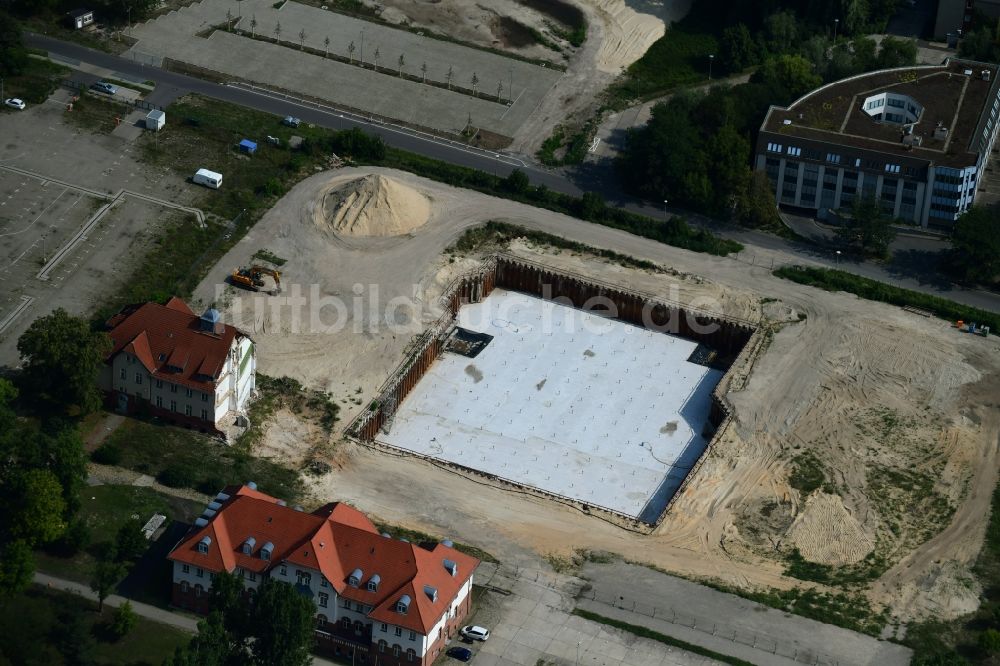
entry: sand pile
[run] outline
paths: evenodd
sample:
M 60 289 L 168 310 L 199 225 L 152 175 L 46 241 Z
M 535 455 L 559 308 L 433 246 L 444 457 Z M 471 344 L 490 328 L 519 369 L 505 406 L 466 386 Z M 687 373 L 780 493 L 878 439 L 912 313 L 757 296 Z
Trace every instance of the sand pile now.
M 639 13 L 627 6 L 623 0 L 589 0 L 591 4 L 601 13 L 604 19 L 605 29 L 604 39 L 597 55 L 596 66 L 601 71 L 616 74 L 640 58 L 656 40 L 665 34 L 665 24 L 663 20 L 655 16 Z M 683 5 L 688 3 L 678 2 L 673 4 Z M 679 10 L 679 18 L 683 13 Z
M 331 230 L 338 234 L 350 236 L 395 236 L 409 233 L 426 223 L 430 214 L 430 202 L 425 196 L 408 186 L 379 174 L 370 174 L 338 188 L 323 193 L 323 205 L 316 208 L 315 220 L 320 226 Z
M 866 535 L 858 521 L 850 514 L 839 496 L 820 492 L 816 492 L 808 499 L 804 509 L 792 525 L 787 534 L 788 541 L 797 548 L 806 560 L 822 564 L 841 566 L 854 563 L 863 559 L 874 547 L 872 540 Z

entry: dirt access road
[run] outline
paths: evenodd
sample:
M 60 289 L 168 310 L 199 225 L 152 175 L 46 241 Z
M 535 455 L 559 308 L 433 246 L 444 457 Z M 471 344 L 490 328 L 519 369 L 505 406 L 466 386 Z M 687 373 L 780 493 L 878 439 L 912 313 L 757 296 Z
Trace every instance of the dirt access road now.
M 863 557 L 871 555 L 893 567 L 881 583 L 862 587 L 876 605 L 887 604 L 899 621 L 928 614 L 955 615 L 979 603 L 969 568 L 981 544 L 997 470 L 995 461 L 998 424 L 993 416 L 1000 366 L 997 341 L 958 333 L 946 323 L 840 293 L 827 293 L 772 277 L 770 266 L 801 260 L 778 252 L 758 252 L 755 264 L 692 253 L 579 220 L 387 170 L 345 169 L 313 176 L 294 187 L 214 269 L 196 292 L 204 304 L 215 301 L 227 318 L 256 337 L 260 371 L 273 375 L 287 374 L 333 394 L 348 420 L 368 403 L 422 325 L 437 314 L 436 299 L 451 278 L 475 264 L 476 257 L 443 257 L 440 253 L 467 229 L 496 218 L 655 262 L 675 273 L 636 271 L 570 253 L 554 253 L 515 242 L 513 251 L 570 270 L 686 302 L 731 315 L 763 318 L 773 331 L 745 386 L 727 394 L 736 418 L 658 531 L 648 536 L 636 535 L 563 506 L 491 487 L 428 463 L 343 444 L 331 460 L 332 473 L 308 480 L 317 500 L 344 499 L 381 518 L 477 544 L 508 561 L 538 567 L 543 555 L 565 556 L 580 548 L 618 553 L 688 576 L 714 578 L 737 586 L 786 588 L 800 583 L 782 574 L 792 546 L 819 563 L 854 567 L 876 580 L 882 573 Z M 399 237 L 341 237 L 317 221 L 316 211 L 332 188 L 372 173 L 380 173 L 423 194 L 432 202 L 428 222 Z M 285 293 L 276 298 L 233 291 L 223 284 L 227 273 L 263 247 L 291 261 L 284 267 Z M 295 418 L 287 415 L 267 435 L 269 454 L 298 460 L 308 427 L 289 429 Z M 792 469 L 805 463 L 820 471 L 822 487 L 800 491 L 789 483 Z M 345 301 L 345 316 L 337 330 L 320 330 L 331 323 L 336 298 Z M 386 310 L 383 305 L 396 296 L 411 300 L 412 308 Z M 321 328 L 310 327 L 310 313 L 322 307 Z

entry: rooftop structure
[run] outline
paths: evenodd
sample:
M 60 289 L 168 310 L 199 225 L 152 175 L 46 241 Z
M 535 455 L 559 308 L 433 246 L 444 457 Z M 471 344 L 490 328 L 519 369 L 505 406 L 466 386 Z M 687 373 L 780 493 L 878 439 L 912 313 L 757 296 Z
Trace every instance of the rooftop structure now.
M 822 87 L 800 98 L 787 108 L 771 107 L 762 125 L 756 150 L 756 167 L 770 175 L 779 204 L 819 210 L 821 217 L 830 210 L 849 207 L 857 195 L 877 197 L 890 215 L 926 226 L 949 227 L 973 202 L 979 173 L 984 166 L 995 141 L 1000 100 L 996 66 L 952 59 L 943 65 L 885 70 L 852 77 Z
M 202 516 L 167 556 L 173 563 L 173 604 L 199 612 L 207 612 L 207 594 L 215 575 L 224 572 L 240 574 L 247 590 L 254 590 L 267 578 L 287 583 L 316 603 L 318 643 L 335 654 L 350 654 L 357 664 L 431 663 L 458 628 L 469 610 L 473 573 L 480 561 L 455 549 L 449 542 L 421 546 L 380 533 L 366 515 L 343 503 L 331 503 L 309 513 L 259 491 L 254 483 L 224 488 L 208 506 Z

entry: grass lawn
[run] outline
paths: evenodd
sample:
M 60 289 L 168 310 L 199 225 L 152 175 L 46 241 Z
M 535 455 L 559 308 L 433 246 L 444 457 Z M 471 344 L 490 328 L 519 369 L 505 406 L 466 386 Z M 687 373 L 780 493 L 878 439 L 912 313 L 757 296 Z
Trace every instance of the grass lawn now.
M 103 617 L 97 613 L 97 604 L 71 594 L 35 586 L 0 605 L 0 621 L 5 629 L 0 633 L 0 663 L 54 666 L 61 664 L 78 664 L 83 662 L 80 646 L 89 657 L 88 663 L 100 664 L 159 665 L 179 646 L 184 645 L 190 640 L 190 634 L 140 617 L 133 631 L 118 641 L 111 641 L 103 625 L 111 619 L 113 610 L 106 608 Z M 67 626 L 80 625 L 78 632 L 68 631 Z M 78 640 L 70 640 L 69 636 L 76 636 Z M 77 648 L 75 657 L 71 650 Z
M 83 582 L 89 581 L 96 555 L 104 543 L 113 541 L 120 527 L 136 515 L 144 524 L 155 512 L 167 516 L 167 525 L 172 521 L 191 522 L 205 509 L 201 503 L 165 495 L 149 488 L 120 485 L 85 487 L 81 494 L 80 518 L 90 531 L 91 544 L 73 556 L 64 557 L 48 552 L 37 552 L 36 557 L 38 569 L 56 576 Z
M 120 457 L 118 464 L 130 469 L 155 476 L 166 485 L 191 488 L 213 495 L 226 485 L 255 481 L 262 492 L 290 501 L 298 499 L 302 493 L 302 486 L 297 472 L 267 460 L 255 458 L 236 447 L 229 447 L 216 440 L 192 431 L 128 418 L 107 439 L 101 449 L 110 448 Z
M 33 57 L 29 57 L 25 69 L 21 74 L 14 76 L 4 76 L 3 81 L 3 98 L 20 98 L 29 105 L 43 103 L 57 86 L 59 82 L 70 70 L 66 67 Z M 17 113 L 14 109 L 3 107 L 4 112 Z

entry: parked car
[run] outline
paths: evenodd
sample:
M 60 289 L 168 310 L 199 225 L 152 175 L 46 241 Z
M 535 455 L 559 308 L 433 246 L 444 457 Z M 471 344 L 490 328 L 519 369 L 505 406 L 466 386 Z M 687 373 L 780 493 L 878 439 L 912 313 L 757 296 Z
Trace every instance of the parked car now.
M 473 653 L 469 648 L 463 647 L 451 647 L 446 651 L 447 656 L 463 662 L 467 662 L 471 660 Z
M 469 640 L 473 640 L 486 641 L 490 635 L 489 629 L 475 625 L 469 625 L 464 627 L 460 630 L 460 634 L 465 638 Z
M 283 124 L 290 127 L 296 128 L 300 125 L 301 121 L 299 118 L 291 116 L 286 116 L 282 121 Z
M 4 103 L 6 106 L 20 110 L 24 110 L 26 108 L 26 104 L 22 100 L 18 98 L 9 98 L 4 101 Z
M 100 81 L 91 85 L 91 88 L 97 91 L 105 93 L 111 95 L 117 94 L 117 87 L 109 82 L 104 81 Z

